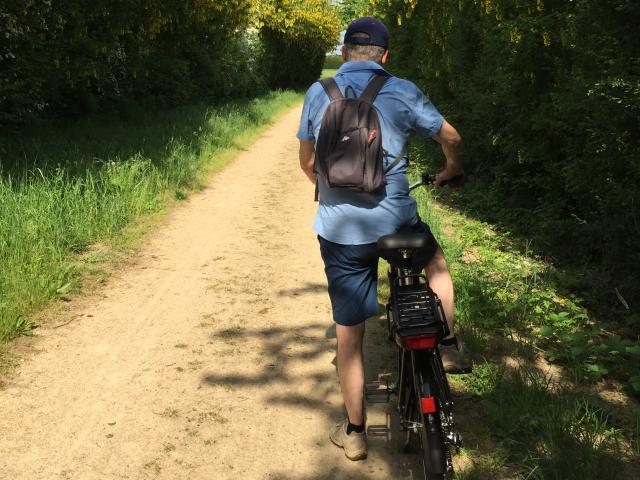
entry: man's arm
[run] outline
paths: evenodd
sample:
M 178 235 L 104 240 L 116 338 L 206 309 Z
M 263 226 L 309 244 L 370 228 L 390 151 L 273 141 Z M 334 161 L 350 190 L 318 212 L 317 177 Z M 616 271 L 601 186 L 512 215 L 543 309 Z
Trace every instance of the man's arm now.
M 299 158 L 300 166 L 311 182 L 315 184 L 316 182 L 316 175 L 313 171 L 315 155 L 315 140 L 300 140 Z
M 463 146 L 463 142 L 459 134 L 453 126 L 444 120 L 440 131 L 431 137 L 440 144 L 446 159 L 446 165 L 444 170 L 436 177 L 435 187 L 439 187 L 442 182 L 453 178 L 464 173 L 459 156 L 462 152 Z

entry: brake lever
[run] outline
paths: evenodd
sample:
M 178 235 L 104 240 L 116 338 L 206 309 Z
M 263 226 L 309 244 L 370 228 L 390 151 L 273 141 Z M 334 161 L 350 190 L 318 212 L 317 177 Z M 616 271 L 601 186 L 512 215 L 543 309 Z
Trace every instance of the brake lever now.
M 465 174 L 460 174 L 450 179 L 445 181 L 440 184 L 441 187 L 445 186 L 449 186 L 450 189 L 457 190 L 461 189 L 466 180 Z M 421 179 L 417 182 L 409 186 L 409 191 L 413 191 L 415 189 L 421 186 L 434 185 L 437 177 L 426 172 L 421 174 Z
M 431 185 L 435 183 L 436 177 L 435 175 L 431 175 L 427 172 L 423 172 L 421 176 L 421 185 Z

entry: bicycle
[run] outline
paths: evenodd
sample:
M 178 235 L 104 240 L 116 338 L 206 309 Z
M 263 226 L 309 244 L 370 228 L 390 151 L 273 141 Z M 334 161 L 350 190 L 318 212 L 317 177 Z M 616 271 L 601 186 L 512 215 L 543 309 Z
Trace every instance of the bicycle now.
M 419 438 L 425 479 L 430 480 L 442 479 L 453 472 L 451 448 L 459 449 L 462 445 L 461 438 L 454 427 L 452 398 L 438 348 L 439 341 L 450 334 L 441 302 L 430 287 L 426 276 L 422 273 L 421 267 L 426 263 L 423 258 L 430 246 L 431 236 L 419 233 L 399 233 L 381 237 L 378 241 L 379 255 L 390 263 L 388 275 L 390 290 L 389 302 L 386 306 L 388 325 L 388 337 L 398 346 L 398 380 L 395 388 L 388 391 L 397 394 L 401 428 L 407 432 L 405 450 L 410 444 L 414 435 Z M 435 183 L 435 177 L 425 173 L 419 181 L 410 186 L 410 191 L 424 185 Z M 449 181 L 449 185 L 456 188 L 462 181 L 462 175 Z

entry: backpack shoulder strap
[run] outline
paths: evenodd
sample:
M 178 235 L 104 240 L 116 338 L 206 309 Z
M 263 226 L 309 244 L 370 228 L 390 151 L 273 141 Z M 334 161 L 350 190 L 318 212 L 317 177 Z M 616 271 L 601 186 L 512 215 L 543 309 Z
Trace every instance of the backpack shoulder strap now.
M 385 174 L 392 170 L 402 159 L 404 156 L 406 152 L 406 143 L 402 148 L 400 152 L 396 157 L 395 160 L 384 169 Z
M 319 81 L 322 86 L 329 97 L 331 101 L 342 99 L 344 98 L 338 86 L 333 78 L 326 78 Z
M 382 73 L 377 73 L 369 83 L 363 92 L 360 98 L 370 103 L 373 103 L 379 92 L 386 82 L 390 77 L 389 73 L 384 72 Z

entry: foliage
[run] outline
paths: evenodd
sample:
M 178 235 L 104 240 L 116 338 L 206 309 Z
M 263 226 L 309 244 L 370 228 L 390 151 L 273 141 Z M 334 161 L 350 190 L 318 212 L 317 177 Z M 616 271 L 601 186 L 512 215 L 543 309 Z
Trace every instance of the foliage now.
M 328 55 L 325 60 L 324 64 L 324 68 L 327 69 L 335 70 L 339 69 L 342 64 L 343 64 L 342 57 L 339 55 Z
M 640 372 L 640 346 L 634 334 L 616 335 L 584 306 L 584 301 L 565 290 L 572 274 L 555 268 L 504 232 L 498 232 L 492 225 L 470 218 L 446 205 L 455 204 L 464 193 L 449 193 L 419 189 L 415 193 L 421 218 L 429 224 L 444 251 L 453 277 L 456 294 L 456 329 L 477 362 L 471 375 L 451 377 L 456 395 L 456 416 L 474 465 L 470 472 L 463 472 L 462 478 L 637 478 L 639 412 L 634 412 L 629 403 L 607 402 L 608 396 L 594 393 L 607 385 L 617 390 L 621 384 L 629 394 L 639 396 L 640 390 L 636 386 Z M 424 148 L 413 145 L 409 154 L 417 164 L 411 174 L 416 176 L 431 159 L 424 158 Z M 551 368 L 543 357 L 566 368 Z M 621 469 L 622 463 L 636 474 Z M 606 475 L 614 467 L 617 475 Z
M 610 305 L 618 302 L 612 290 L 617 289 L 636 313 L 640 299 L 640 252 L 638 248 L 640 173 L 640 38 L 636 32 L 640 17 L 640 4 L 627 0 L 458 0 L 377 0 L 377 13 L 386 19 L 392 38 L 391 70 L 417 82 L 461 132 L 467 146 L 466 163 L 476 178 L 475 202 L 487 205 L 485 217 L 533 239 L 536 246 L 564 260 L 598 268 L 600 281 Z
M 345 28 L 351 21 L 363 16 L 369 16 L 374 14 L 374 1 L 370 0 L 341 0 L 339 3 L 339 16 Z
M 285 86 L 309 83 L 319 76 L 320 57 L 337 42 L 338 22 L 335 11 L 328 0 L 231 0 L 223 2 L 196 0 L 190 2 L 149 0 L 133 1 L 46 0 L 37 2 L 29 0 L 8 0 L 0 4 L 0 123 L 5 124 L 25 121 L 48 112 L 65 115 L 113 109 L 134 99 L 158 105 L 179 105 L 196 99 L 221 102 L 233 98 L 257 95 L 265 91 L 265 78 L 271 85 Z M 259 27 L 264 29 L 264 49 L 260 42 Z M 281 54 L 286 61 L 278 61 Z
M 452 266 L 458 306 L 457 318 L 474 348 L 490 350 L 490 338 L 495 335 L 520 338 L 522 349 L 543 349 L 548 360 L 564 364 L 572 374 L 573 379 L 590 383 L 604 379 L 619 381 L 630 394 L 640 396 L 640 343 L 634 329 L 621 329 L 617 335 L 613 324 L 588 308 L 586 300 L 570 292 L 576 273 L 555 267 L 530 250 L 528 243 L 519 248 L 507 234 L 496 232 L 491 225 L 474 220 L 448 209 L 447 216 L 456 232 L 455 238 L 438 237 Z M 424 192 L 419 192 L 420 213 L 435 232 L 441 232 L 442 214 L 435 213 L 434 201 Z M 411 157 L 423 166 L 426 161 L 423 148 L 412 148 Z M 459 201 L 466 193 L 447 195 L 447 203 Z M 634 322 L 630 316 L 628 323 Z
M 302 88 L 307 87 L 319 78 L 327 51 L 331 50 L 338 42 L 339 26 L 337 10 L 329 0 L 264 0 L 258 2 L 262 41 L 264 50 L 263 63 L 268 85 L 272 88 Z
M 77 254 L 90 255 L 90 245 L 116 236 L 136 217 L 157 211 L 167 203 L 168 195 L 182 200 L 195 187 L 202 172 L 223 166 L 222 151 L 243 145 L 280 111 L 300 101 L 301 95 L 288 91 L 274 93 L 249 101 L 235 102 L 220 106 L 193 105 L 167 110 L 131 109 L 117 116 L 99 116 L 57 126 L 51 125 L 0 139 L 4 171 L 0 171 L 0 340 L 19 334 L 28 333 L 33 311 L 50 298 L 64 298 L 78 288 L 83 277 Z

